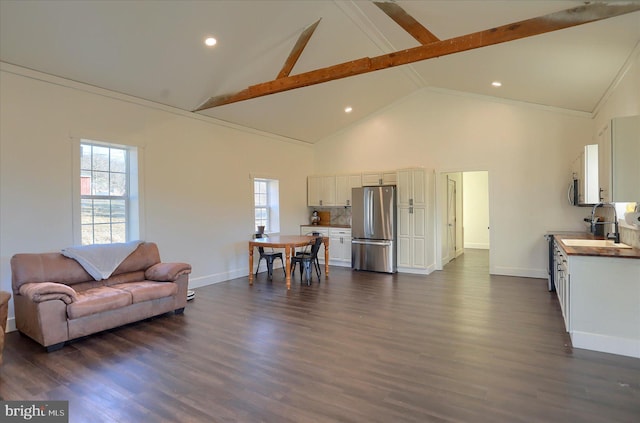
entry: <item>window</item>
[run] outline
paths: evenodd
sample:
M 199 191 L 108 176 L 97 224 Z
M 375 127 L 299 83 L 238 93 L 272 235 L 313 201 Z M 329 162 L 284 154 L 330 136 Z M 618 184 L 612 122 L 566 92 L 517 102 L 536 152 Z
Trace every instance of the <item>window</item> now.
M 79 148 L 79 219 L 74 223 L 74 227 L 79 228 L 74 238 L 83 245 L 124 242 L 139 238 L 138 210 L 137 163 L 137 149 L 131 147 L 107 144 L 86 140 L 81 140 Z
M 263 178 L 253 178 L 254 205 L 254 229 L 257 230 L 259 226 L 264 226 L 266 232 L 272 233 L 279 232 L 279 184 L 278 180 Z

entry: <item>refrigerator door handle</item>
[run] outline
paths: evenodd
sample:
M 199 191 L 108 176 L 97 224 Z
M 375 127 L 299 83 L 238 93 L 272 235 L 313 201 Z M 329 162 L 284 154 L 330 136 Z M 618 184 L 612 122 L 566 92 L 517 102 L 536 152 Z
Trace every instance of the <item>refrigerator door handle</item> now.
M 373 203 L 373 192 L 369 189 L 365 189 L 366 196 L 364 200 L 365 214 L 365 229 L 364 227 L 365 236 L 371 236 L 373 231 L 373 216 L 374 212 Z
M 353 241 L 352 239 L 352 244 L 372 245 L 383 246 L 387 246 L 391 245 L 392 241 L 380 241 L 362 240 L 358 240 L 354 239 Z

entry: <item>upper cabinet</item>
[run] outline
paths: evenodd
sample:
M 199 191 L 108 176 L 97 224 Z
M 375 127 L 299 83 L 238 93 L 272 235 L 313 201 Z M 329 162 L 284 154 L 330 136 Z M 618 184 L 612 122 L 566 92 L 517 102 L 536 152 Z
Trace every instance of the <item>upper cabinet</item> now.
M 308 176 L 308 200 L 307 202 L 308 206 L 336 206 L 336 180 L 335 176 Z
M 396 171 L 389 171 L 385 172 L 368 172 L 362 174 L 362 186 L 367 186 L 390 185 L 395 185 L 397 181 L 397 176 Z
M 351 206 L 352 201 L 352 188 L 362 187 L 362 177 L 359 173 L 354 175 L 338 175 L 335 177 L 336 183 L 336 206 Z
M 614 118 L 611 123 L 611 201 L 616 202 L 640 202 L 640 116 L 629 116 L 631 117 Z
M 424 206 L 426 203 L 425 178 L 425 173 L 424 169 L 404 169 L 397 172 L 398 205 L 405 206 Z
M 351 175 L 308 176 L 308 197 L 307 206 L 320 207 L 351 206 L 351 192 L 352 188 L 362 186 L 360 174 Z
M 640 202 L 640 164 L 640 116 L 613 118 L 601 131 L 598 135 L 599 157 L 599 172 L 600 201 L 611 202 Z

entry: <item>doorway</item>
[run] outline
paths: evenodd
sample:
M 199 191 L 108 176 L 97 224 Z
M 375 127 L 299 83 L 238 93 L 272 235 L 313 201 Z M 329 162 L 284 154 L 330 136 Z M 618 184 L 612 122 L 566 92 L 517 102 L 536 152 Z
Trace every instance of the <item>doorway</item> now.
M 487 171 L 462 171 L 458 172 L 443 172 L 439 174 L 438 205 L 436 255 L 436 268 L 441 270 L 445 265 L 463 254 L 465 249 L 490 250 L 489 199 L 489 176 Z M 490 254 L 483 254 L 485 258 Z
M 457 191 L 456 184 L 457 186 L 456 180 L 447 175 L 447 213 L 446 217 L 447 225 L 447 256 L 449 261 L 454 259 L 457 257 L 456 250 L 456 236 L 457 230 L 456 226 L 457 218 L 456 219 L 457 211 L 456 195 Z

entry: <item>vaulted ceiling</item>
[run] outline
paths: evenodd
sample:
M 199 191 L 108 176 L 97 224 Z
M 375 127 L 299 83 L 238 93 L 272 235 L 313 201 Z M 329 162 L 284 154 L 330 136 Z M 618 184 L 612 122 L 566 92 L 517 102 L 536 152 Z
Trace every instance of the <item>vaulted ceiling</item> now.
M 0 0 L 0 61 L 193 112 L 211 97 L 230 94 L 276 78 L 303 32 L 316 21 L 321 20 L 290 73 L 294 75 L 367 57 L 375 57 L 422 45 L 372 1 L 304 0 L 166 1 L 138 0 L 118 1 Z M 640 12 L 636 11 L 591 23 L 499 44 L 201 110 L 196 113 L 301 141 L 313 143 L 418 90 L 432 88 L 489 96 L 588 113 L 593 112 L 637 49 L 640 41 Z M 448 39 L 585 5 L 579 1 L 400 1 L 391 2 L 443 41 Z M 212 35 L 219 42 L 213 47 L 204 46 L 204 39 Z M 491 81 L 501 80 L 503 87 L 492 87 Z M 343 111 L 347 105 L 354 109 L 349 115 Z M 627 1 L 606 4 L 640 4 Z

